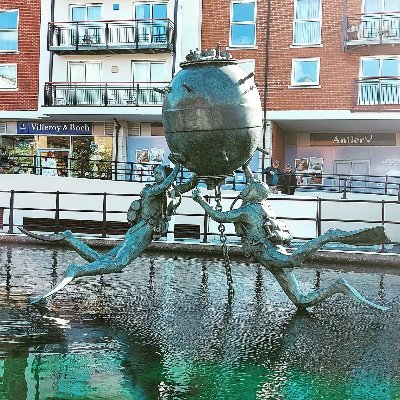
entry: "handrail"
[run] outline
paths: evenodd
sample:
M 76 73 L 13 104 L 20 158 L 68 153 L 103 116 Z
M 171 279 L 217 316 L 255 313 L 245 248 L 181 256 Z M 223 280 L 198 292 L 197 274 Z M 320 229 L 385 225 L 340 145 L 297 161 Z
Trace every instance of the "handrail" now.
M 17 227 L 22 227 L 36 231 L 55 232 L 70 229 L 79 233 L 100 235 L 104 238 L 123 235 L 129 228 L 128 224 L 116 216 L 126 216 L 127 209 L 116 209 L 115 199 L 111 202 L 107 201 L 111 197 L 130 197 L 133 201 L 140 193 L 111 193 L 107 192 L 91 193 L 55 191 L 50 192 L 21 190 L 0 190 L 0 207 L 3 211 L 3 220 L 9 222 L 3 223 L 1 232 L 11 234 L 18 233 Z M 346 230 L 355 229 L 361 226 L 382 225 L 400 225 L 400 213 L 393 211 L 393 206 L 399 206 L 399 201 L 354 199 L 350 200 L 311 198 L 294 198 L 289 196 L 283 199 L 275 197 L 269 200 L 273 209 L 282 201 L 296 202 L 296 216 L 277 215 L 278 218 L 288 221 L 296 221 L 314 226 L 315 235 L 304 237 L 295 236 L 294 241 L 308 240 L 322 233 L 329 227 L 338 223 L 346 223 Z M 180 213 L 179 208 L 176 216 L 182 218 L 187 217 L 189 225 L 203 227 L 198 243 L 205 243 L 216 242 L 219 234 L 216 223 L 210 224 L 211 220 L 204 211 L 193 213 Z M 352 204 L 361 207 L 373 207 L 375 216 L 364 218 L 344 218 L 336 217 L 339 213 L 341 205 L 345 211 Z M 79 197 L 89 196 L 96 197 L 97 208 L 75 208 L 61 207 L 60 204 L 66 202 L 66 196 Z M 42 207 L 23 207 L 24 200 L 30 204 L 35 201 L 36 194 L 40 196 Z M 309 207 L 298 207 L 299 204 L 314 204 L 316 212 L 314 216 L 309 212 L 305 212 Z M 236 195 L 223 192 L 223 201 L 233 201 Z M 332 209 L 329 204 L 335 204 L 335 217 L 330 217 L 327 210 Z M 207 195 L 207 202 L 215 203 L 215 196 Z M 233 233 L 226 234 L 236 242 L 240 239 Z M 174 234 L 176 226 L 171 225 L 167 234 Z M 387 212 L 389 206 L 392 211 L 390 215 L 398 217 L 390 219 Z M 62 218 L 62 214 L 68 212 L 69 219 Z M 73 204 L 87 204 L 87 200 Z M 108 209 L 109 203 L 113 204 L 113 210 Z M 48 200 L 42 199 L 45 193 Z M 35 219 L 38 214 L 40 218 Z M 87 225 L 82 224 L 87 221 Z M 384 244 L 381 249 L 385 249 Z

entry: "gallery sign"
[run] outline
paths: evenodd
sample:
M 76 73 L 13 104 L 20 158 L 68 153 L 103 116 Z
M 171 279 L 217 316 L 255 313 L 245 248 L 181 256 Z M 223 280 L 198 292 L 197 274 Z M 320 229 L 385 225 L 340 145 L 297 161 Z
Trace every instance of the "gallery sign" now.
M 396 133 L 363 133 L 357 134 L 335 133 L 310 133 L 310 145 L 313 146 L 396 146 Z
M 86 122 L 83 123 L 79 122 L 43 122 L 21 121 L 17 123 L 17 134 L 25 134 L 48 135 L 92 135 L 93 129 L 93 124 Z

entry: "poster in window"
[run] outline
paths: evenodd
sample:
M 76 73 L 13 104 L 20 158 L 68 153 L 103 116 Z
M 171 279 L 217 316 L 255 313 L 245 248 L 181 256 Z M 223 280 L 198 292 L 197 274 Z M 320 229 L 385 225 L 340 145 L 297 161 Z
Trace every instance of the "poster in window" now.
M 138 163 L 146 163 L 150 162 L 149 154 L 149 150 L 147 149 L 142 149 L 140 150 L 136 150 L 136 159 Z
M 161 163 L 163 162 L 164 154 L 164 149 L 160 148 L 151 148 L 150 151 L 150 161 L 156 163 Z
M 297 183 L 297 186 L 306 185 L 308 184 L 308 179 L 307 174 L 309 165 L 309 161 L 308 158 L 297 158 L 299 159 L 295 159 L 295 167 Z
M 322 185 L 323 183 L 323 176 L 322 178 L 323 170 L 323 158 L 321 157 L 310 157 L 309 161 L 310 183 L 310 184 L 317 185 Z
M 308 158 L 298 158 L 300 159 L 295 159 L 296 172 L 300 172 L 305 173 L 308 171 L 309 166 L 309 162 Z

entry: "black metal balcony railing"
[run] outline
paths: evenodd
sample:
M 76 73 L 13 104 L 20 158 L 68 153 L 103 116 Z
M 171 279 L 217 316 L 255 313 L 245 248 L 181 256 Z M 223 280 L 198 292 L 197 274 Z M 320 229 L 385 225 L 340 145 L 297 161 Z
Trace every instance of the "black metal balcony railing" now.
M 162 106 L 163 100 L 162 90 L 168 85 L 168 82 L 154 82 L 150 83 L 140 82 L 104 83 L 86 82 L 45 82 L 44 106 L 147 106 Z
M 351 46 L 367 44 L 400 44 L 400 12 L 386 12 L 384 13 L 375 13 L 361 14 L 354 16 L 347 16 L 346 21 L 346 25 L 345 40 L 346 46 Z
M 354 80 L 353 89 L 353 111 L 371 110 L 386 111 L 400 111 L 400 76 L 396 76 L 392 77 L 375 77 L 361 78 Z
M 52 51 L 64 53 L 85 53 L 118 52 L 123 53 L 127 52 L 142 51 L 171 51 L 173 48 L 173 40 L 174 24 L 168 19 L 148 19 L 144 20 L 92 21 L 56 22 L 50 22 L 48 28 L 48 49 Z

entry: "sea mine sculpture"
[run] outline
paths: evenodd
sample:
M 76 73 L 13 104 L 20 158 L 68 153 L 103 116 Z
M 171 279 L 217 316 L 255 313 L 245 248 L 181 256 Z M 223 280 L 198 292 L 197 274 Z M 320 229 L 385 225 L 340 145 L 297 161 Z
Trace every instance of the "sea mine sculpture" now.
M 105 254 L 99 253 L 78 239 L 69 231 L 60 234 L 42 235 L 20 229 L 26 234 L 38 239 L 50 242 L 63 242 L 75 250 L 89 263 L 69 266 L 59 284 L 47 293 L 32 300 L 38 302 L 52 295 L 78 277 L 119 272 L 128 265 L 146 249 L 149 244 L 167 231 L 169 221 L 180 203 L 179 199 L 181 194 L 195 188 L 200 179 L 215 188 L 216 208 L 212 208 L 203 198 L 199 190 L 195 189 L 192 196 L 214 220 L 219 223 L 229 294 L 233 295 L 233 287 L 223 223 L 234 223 L 237 235 L 241 238 L 244 252 L 271 272 L 291 301 L 299 308 L 307 308 L 315 305 L 336 293 L 343 293 L 355 300 L 380 310 L 387 310 L 385 307 L 368 300 L 342 278 L 332 285 L 304 294 L 300 288 L 293 270 L 328 242 L 338 242 L 356 245 L 363 244 L 381 244 L 389 241 L 382 226 L 348 232 L 333 228 L 322 235 L 305 243 L 290 254 L 284 246 L 291 241 L 291 235 L 284 223 L 275 217 L 267 200 L 269 187 L 256 179 L 248 166 L 249 161 L 258 147 L 261 139 L 262 123 L 261 104 L 253 73 L 246 73 L 231 56 L 218 45 L 215 50 L 201 51 L 191 51 L 182 64 L 182 68 L 164 91 L 163 118 L 166 139 L 171 152 L 171 160 L 176 166 L 171 170 L 165 166 L 159 166 L 154 171 L 155 182 L 144 187 L 140 194 L 140 199 L 133 201 L 128 211 L 128 220 L 132 226 L 121 243 Z M 246 178 L 246 188 L 236 197 L 242 204 L 234 209 L 235 199 L 229 211 L 222 211 L 221 200 L 221 186 L 225 177 L 233 174 L 239 167 L 243 168 Z M 187 183 L 174 184 L 181 165 L 194 173 Z

